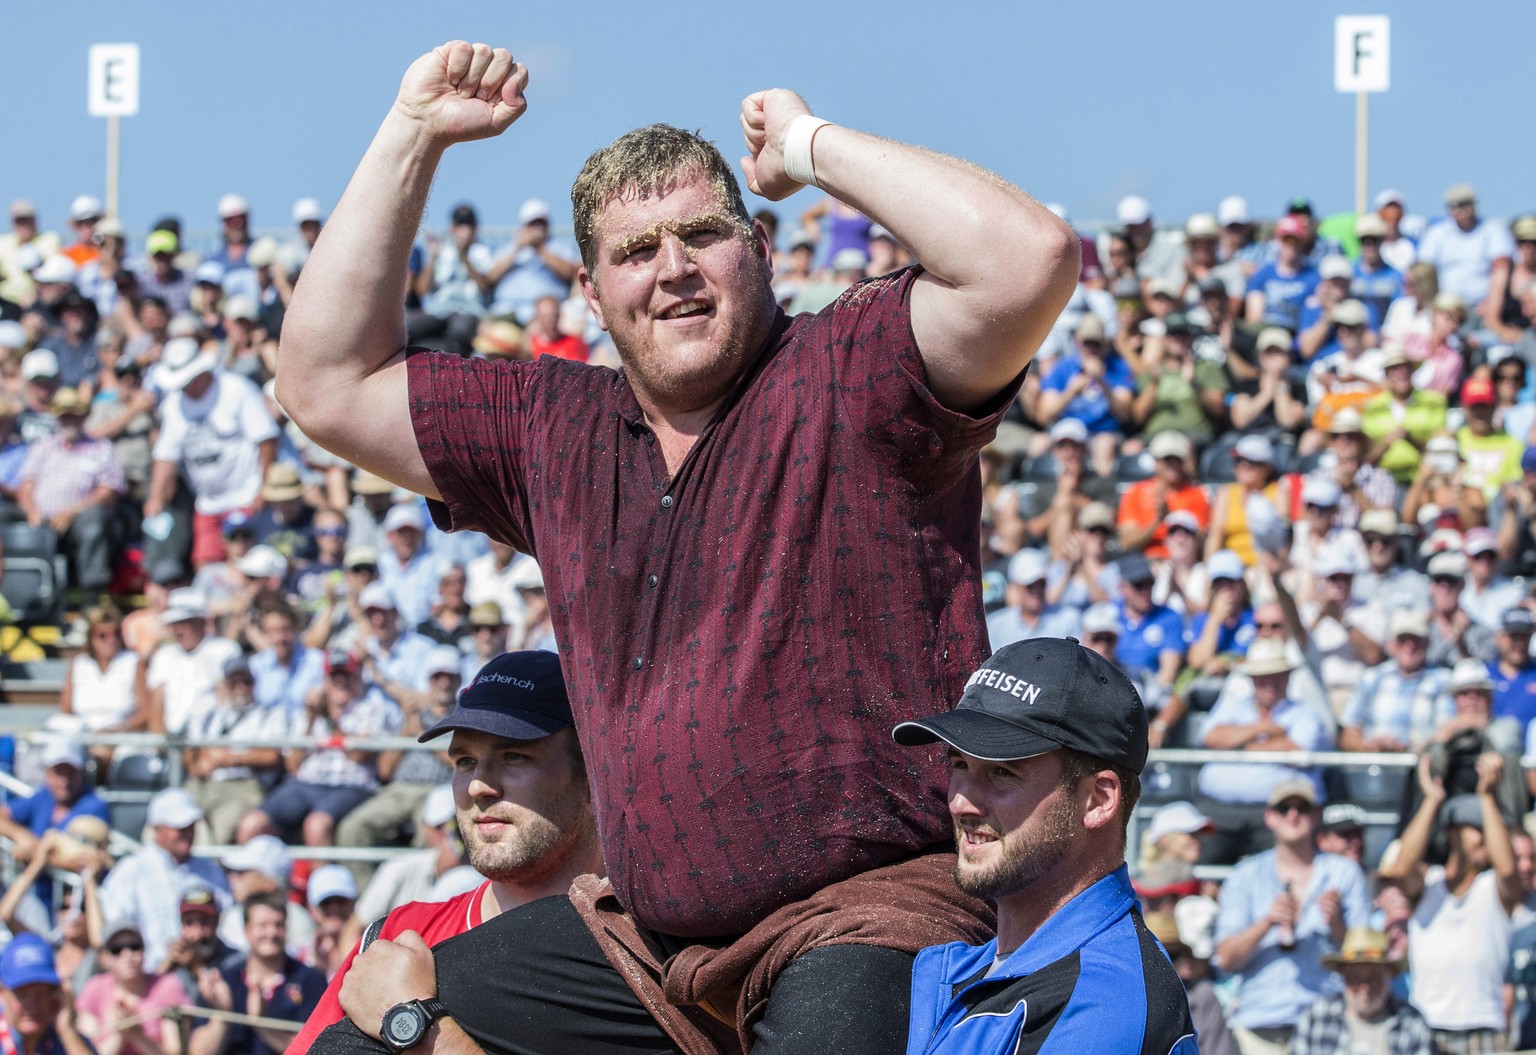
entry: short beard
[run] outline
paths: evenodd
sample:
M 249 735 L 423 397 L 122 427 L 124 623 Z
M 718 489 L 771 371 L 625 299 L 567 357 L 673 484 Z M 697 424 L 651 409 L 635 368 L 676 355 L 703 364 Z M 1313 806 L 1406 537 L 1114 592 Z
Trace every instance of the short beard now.
M 1047 807 L 1041 818 L 1042 830 L 1030 845 L 1010 844 L 1005 837 L 1000 842 L 1004 851 L 1001 859 L 985 871 L 967 870 L 960 861 L 956 864 L 955 879 L 961 891 L 974 897 L 995 900 L 1029 888 L 1058 869 L 1067 858 L 1080 827 L 1074 797 L 1069 793 L 1065 793 Z
M 483 844 L 473 836 L 464 840 L 469 864 L 481 875 L 494 882 L 508 884 L 527 883 L 562 867 L 571 855 L 571 850 L 585 839 L 595 839 L 595 823 L 590 810 L 585 808 L 557 820 L 537 816 L 526 825 L 519 825 L 510 841 Z

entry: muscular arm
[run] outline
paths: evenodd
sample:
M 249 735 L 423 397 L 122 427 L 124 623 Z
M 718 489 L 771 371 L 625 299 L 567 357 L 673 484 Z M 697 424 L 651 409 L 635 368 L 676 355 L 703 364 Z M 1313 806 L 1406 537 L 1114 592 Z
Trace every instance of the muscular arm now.
M 430 497 L 438 497 L 415 441 L 407 401 L 403 300 L 410 252 L 437 165 L 449 144 L 501 134 L 523 111 L 526 73 L 506 51 L 457 41 L 439 47 L 413 64 L 406 74 L 397 99 L 372 142 L 310 256 L 287 312 L 278 354 L 277 397 L 306 436 L 350 462 Z M 351 412 L 363 404 L 373 409 L 366 416 Z
M 1075 233 L 1035 200 L 994 175 L 961 160 L 832 124 L 817 130 L 812 145 L 816 181 L 823 190 L 888 228 L 925 268 L 912 293 L 912 325 L 933 392 L 946 406 L 966 412 L 989 402 L 1025 368 L 1073 292 L 1080 266 L 1080 243 Z M 750 188 L 769 199 L 780 200 L 800 187 L 784 173 L 782 147 L 788 125 L 807 109 L 797 95 L 779 89 L 755 94 L 744 101 L 742 121 L 751 155 L 742 161 Z

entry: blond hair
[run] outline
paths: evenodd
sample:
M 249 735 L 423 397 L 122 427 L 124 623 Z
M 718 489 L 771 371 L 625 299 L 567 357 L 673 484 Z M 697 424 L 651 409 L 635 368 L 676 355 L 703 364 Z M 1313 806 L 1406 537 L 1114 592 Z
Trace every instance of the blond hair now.
M 688 178 L 701 176 L 713 183 L 722 208 L 739 221 L 745 232 L 753 229 L 734 172 L 714 144 L 698 135 L 667 124 L 653 124 L 627 133 L 590 155 L 573 185 L 571 194 L 576 238 L 584 266 L 591 275 L 595 270 L 598 237 L 597 219 L 605 203 L 626 196 L 647 197 L 660 196 Z

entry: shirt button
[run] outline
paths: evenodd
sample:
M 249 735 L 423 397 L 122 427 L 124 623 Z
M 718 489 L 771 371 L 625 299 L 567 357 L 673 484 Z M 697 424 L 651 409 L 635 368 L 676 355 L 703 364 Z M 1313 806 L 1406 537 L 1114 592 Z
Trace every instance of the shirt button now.
M 669 508 L 672 506 L 673 502 L 672 496 L 668 495 L 664 495 L 661 499 L 661 503 L 662 508 Z
M 635 670 L 640 670 L 643 668 L 644 664 L 643 656 L 636 656 L 632 665 Z
M 653 589 L 657 587 L 659 580 L 655 574 L 650 574 L 647 579 L 647 583 L 648 587 Z

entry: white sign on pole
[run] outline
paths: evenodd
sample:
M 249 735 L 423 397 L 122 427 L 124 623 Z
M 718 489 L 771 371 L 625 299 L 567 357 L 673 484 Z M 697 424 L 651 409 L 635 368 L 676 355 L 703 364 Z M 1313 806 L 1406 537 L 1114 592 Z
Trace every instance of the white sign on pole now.
M 137 44 L 94 44 L 89 47 L 88 115 L 97 117 L 130 116 L 137 114 L 139 102 L 139 48 Z
M 1366 16 L 1339 16 L 1336 20 L 1335 77 L 1336 90 L 1343 93 L 1384 92 L 1389 89 L 1389 17 L 1382 15 Z

